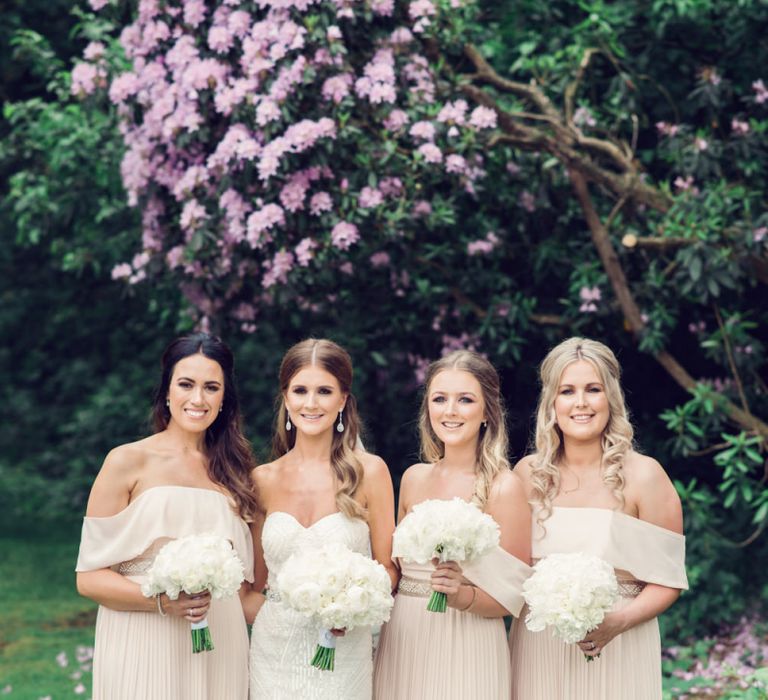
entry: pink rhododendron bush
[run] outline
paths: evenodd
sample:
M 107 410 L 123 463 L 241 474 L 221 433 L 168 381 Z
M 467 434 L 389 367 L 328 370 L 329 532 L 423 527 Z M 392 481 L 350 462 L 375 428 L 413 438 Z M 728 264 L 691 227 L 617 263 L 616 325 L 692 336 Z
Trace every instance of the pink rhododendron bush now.
M 121 170 L 129 202 L 142 210 L 143 251 L 113 270 L 113 276 L 134 283 L 154 274 L 176 274 L 202 321 L 222 314 L 236 320 L 245 332 L 256 330 L 260 307 L 287 302 L 315 310 L 335 301 L 335 290 L 351 277 L 378 276 L 394 295 L 404 295 L 411 281 L 403 263 L 434 229 L 455 223 L 454 209 L 476 207 L 477 192 L 488 186 L 483 147 L 498 124 L 496 110 L 459 98 L 450 86 L 441 86 L 425 50 L 448 24 L 475 10 L 465 2 L 420 0 L 396 5 L 393 0 L 202 1 L 172 2 L 140 0 L 133 22 L 121 30 L 119 42 L 129 63 L 123 70 L 108 70 L 102 44 L 92 42 L 73 75 L 72 90 L 79 95 L 105 90 L 118 111 L 126 148 Z M 500 241 L 492 230 L 476 229 L 477 220 L 461 242 L 463 257 L 488 255 Z M 92 8 L 108 14 L 110 3 L 93 1 Z

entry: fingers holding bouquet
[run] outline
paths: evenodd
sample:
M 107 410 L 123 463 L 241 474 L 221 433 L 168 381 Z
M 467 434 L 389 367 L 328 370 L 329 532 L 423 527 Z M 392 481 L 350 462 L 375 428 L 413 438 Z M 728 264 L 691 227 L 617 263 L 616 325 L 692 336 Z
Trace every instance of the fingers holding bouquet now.
M 182 605 L 185 610 L 184 615 L 189 622 L 199 622 L 206 618 L 210 606 L 211 596 L 208 591 L 203 591 L 193 595 L 188 595 L 182 592 L 179 599 L 182 603 Z
M 448 606 L 455 607 L 460 590 L 462 585 L 468 583 L 463 575 L 463 571 L 458 562 L 452 561 L 440 562 L 436 557 L 432 560 L 435 570 L 431 575 L 432 590 L 445 594 Z
M 210 607 L 211 595 L 207 590 L 192 594 L 181 591 L 176 599 L 171 599 L 164 593 L 156 594 L 159 598 L 159 607 L 165 615 L 183 617 L 192 622 L 198 622 L 205 619 Z
M 602 622 L 595 628 L 587 633 L 584 639 L 577 643 L 579 647 L 586 656 L 593 657 L 599 657 L 600 653 L 610 641 L 623 631 L 620 623 L 619 616 L 616 612 L 607 612 Z

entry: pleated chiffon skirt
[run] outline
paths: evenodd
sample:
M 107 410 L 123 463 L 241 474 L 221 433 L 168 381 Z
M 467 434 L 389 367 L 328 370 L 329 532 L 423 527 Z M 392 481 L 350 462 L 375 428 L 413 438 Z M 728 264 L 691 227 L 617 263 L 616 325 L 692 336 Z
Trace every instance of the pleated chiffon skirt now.
M 435 613 L 427 611 L 428 596 L 405 595 L 401 592 L 396 597 L 390 621 L 382 629 L 374 669 L 374 700 L 509 700 L 511 691 L 510 664 L 504 624 L 502 619 L 490 619 L 448 608 L 445 613 Z
M 229 599 L 213 601 L 207 617 L 214 647 L 212 651 L 193 654 L 190 624 L 186 619 L 147 612 L 121 612 L 100 606 L 97 617 L 92 700 L 248 700 L 248 644 L 247 631 L 240 600 L 237 595 Z
M 577 645 L 564 643 L 549 631 L 529 632 L 525 626 L 526 605 L 518 618 L 514 620 L 509 636 L 512 674 L 512 700 L 662 700 L 661 649 L 658 623 L 656 618 L 639 625 L 616 637 L 604 648 L 599 658 L 588 663 Z M 619 609 L 631 602 L 632 598 L 622 598 L 614 608 Z

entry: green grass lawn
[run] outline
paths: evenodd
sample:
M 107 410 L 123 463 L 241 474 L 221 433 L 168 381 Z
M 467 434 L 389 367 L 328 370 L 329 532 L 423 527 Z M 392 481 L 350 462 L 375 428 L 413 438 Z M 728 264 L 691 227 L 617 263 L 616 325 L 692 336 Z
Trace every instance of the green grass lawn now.
M 0 698 L 19 700 L 90 698 L 90 671 L 83 672 L 77 660 L 78 647 L 92 647 L 96 605 L 78 595 L 75 588 L 74 568 L 80 534 L 70 532 L 24 539 L 17 537 L 0 537 L 0 602 L 2 609 L 0 628 Z M 67 666 L 60 665 L 56 658 L 63 652 L 66 656 Z M 80 653 L 82 659 L 89 654 L 81 648 Z M 79 683 L 85 684 L 85 690 L 77 687 Z M 72 677 L 80 671 L 81 678 Z

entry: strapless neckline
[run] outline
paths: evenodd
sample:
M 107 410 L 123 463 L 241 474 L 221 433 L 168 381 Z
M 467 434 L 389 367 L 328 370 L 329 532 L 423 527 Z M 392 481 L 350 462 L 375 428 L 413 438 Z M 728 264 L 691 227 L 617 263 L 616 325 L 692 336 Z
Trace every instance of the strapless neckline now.
M 286 511 L 277 510 L 270 513 L 266 516 L 265 521 L 276 516 L 284 516 L 291 520 L 304 530 L 310 530 L 319 524 L 335 516 L 341 516 L 346 517 L 340 510 L 326 515 L 316 520 L 308 526 L 303 525 L 297 517 Z

